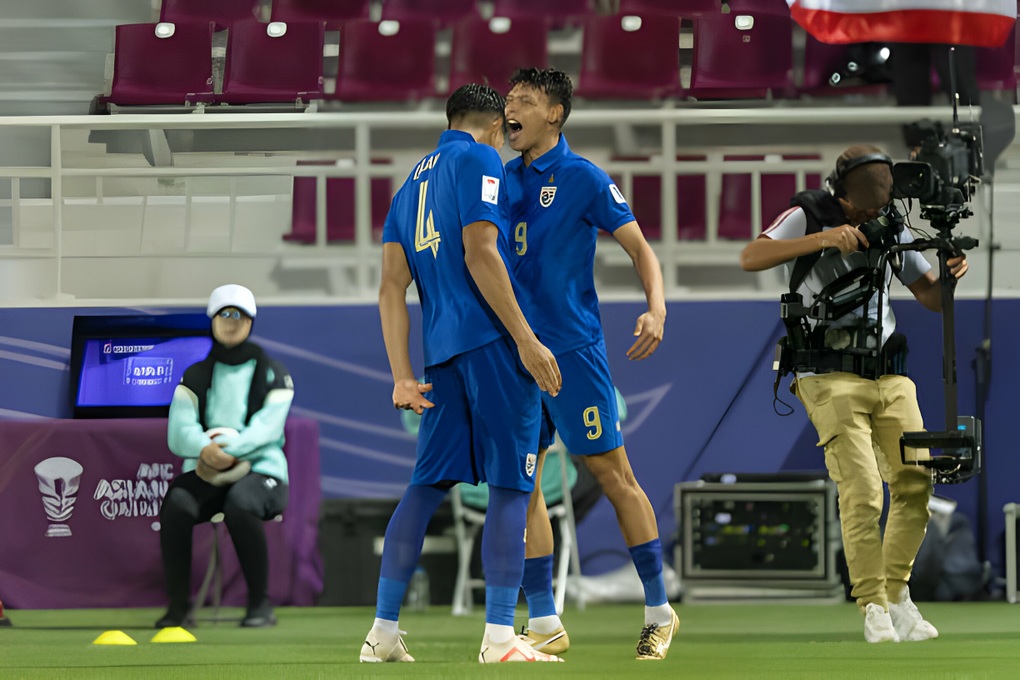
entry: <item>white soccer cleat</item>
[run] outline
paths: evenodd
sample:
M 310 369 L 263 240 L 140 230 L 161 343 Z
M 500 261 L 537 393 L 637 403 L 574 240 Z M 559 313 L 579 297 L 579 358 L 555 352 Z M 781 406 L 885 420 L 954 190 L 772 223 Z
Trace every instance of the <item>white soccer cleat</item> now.
M 892 622 L 901 641 L 920 641 L 937 638 L 939 634 L 936 628 L 922 617 L 919 611 L 910 598 L 909 589 L 905 587 L 899 603 L 890 603 L 889 612 Z
M 517 636 L 502 644 L 493 644 L 485 635 L 483 639 L 478 659 L 479 663 L 528 662 L 563 662 L 563 659 L 551 654 L 547 654 L 533 649 L 527 641 Z
M 864 636 L 866 641 L 870 643 L 891 642 L 899 642 L 900 640 L 889 613 L 880 605 L 870 602 L 865 609 L 865 623 Z
M 361 649 L 360 658 L 361 662 L 377 663 L 382 662 L 413 662 L 414 658 L 408 653 L 407 648 L 402 638 L 404 631 L 400 631 L 396 634 L 385 632 L 373 627 L 369 632 Z

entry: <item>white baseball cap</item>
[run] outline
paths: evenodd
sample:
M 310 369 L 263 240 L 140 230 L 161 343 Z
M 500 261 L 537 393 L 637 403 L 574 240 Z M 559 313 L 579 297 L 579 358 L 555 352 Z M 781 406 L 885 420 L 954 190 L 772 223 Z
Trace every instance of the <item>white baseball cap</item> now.
M 248 288 L 235 284 L 228 284 L 216 288 L 211 294 L 207 308 L 207 316 L 212 319 L 218 312 L 227 307 L 235 307 L 250 317 L 255 318 L 257 310 L 254 295 Z

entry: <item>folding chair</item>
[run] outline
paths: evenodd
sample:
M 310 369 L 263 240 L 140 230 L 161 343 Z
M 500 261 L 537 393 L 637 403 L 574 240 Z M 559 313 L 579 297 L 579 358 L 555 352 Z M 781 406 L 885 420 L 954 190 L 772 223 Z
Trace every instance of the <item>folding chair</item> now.
M 557 436 L 554 443 L 547 451 L 545 465 L 549 466 L 550 456 L 557 456 L 560 464 L 560 480 L 562 491 L 562 501 L 548 508 L 550 520 L 558 524 L 560 540 L 556 550 L 556 568 L 554 593 L 557 613 L 562 614 L 565 604 L 568 576 L 574 578 L 579 583 L 581 575 L 569 473 L 572 464 L 565 446 Z M 464 615 L 470 613 L 473 603 L 472 590 L 486 586 L 484 579 L 471 576 L 471 565 L 475 541 L 485 522 L 485 510 L 463 503 L 460 485 L 456 485 L 451 492 L 455 534 L 458 550 L 458 572 L 454 588 L 452 610 L 453 615 Z M 585 608 L 582 590 L 579 586 L 576 590 L 576 604 L 579 610 Z
M 243 615 L 226 616 L 221 614 L 223 586 L 223 568 L 220 544 L 220 525 L 224 523 L 225 515 L 221 512 L 216 514 L 209 520 L 212 528 L 213 540 L 205 575 L 185 620 L 213 622 L 236 622 L 242 619 Z M 199 612 L 205 607 L 207 598 L 212 609 L 211 615 L 200 617 Z M 274 522 L 283 522 L 283 514 L 268 520 Z

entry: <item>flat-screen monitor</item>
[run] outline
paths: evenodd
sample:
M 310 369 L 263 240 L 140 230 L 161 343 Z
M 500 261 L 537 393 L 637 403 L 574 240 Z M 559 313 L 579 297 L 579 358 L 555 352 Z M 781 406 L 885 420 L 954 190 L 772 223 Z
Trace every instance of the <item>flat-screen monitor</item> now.
M 212 345 L 209 320 L 203 313 L 189 314 L 147 314 L 104 316 L 75 316 L 73 324 L 70 368 L 73 417 L 86 418 L 166 417 L 173 393 L 185 370 L 206 357 Z

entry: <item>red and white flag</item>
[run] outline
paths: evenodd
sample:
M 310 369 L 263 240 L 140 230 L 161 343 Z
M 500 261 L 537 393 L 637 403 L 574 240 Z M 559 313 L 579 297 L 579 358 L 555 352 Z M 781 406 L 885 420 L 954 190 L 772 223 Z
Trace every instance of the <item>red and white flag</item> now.
M 995 47 L 1003 45 L 1014 26 L 1017 15 L 1017 0 L 787 0 L 793 17 L 806 31 L 821 42 L 836 44 L 863 42 L 889 42 L 938 43 Z

